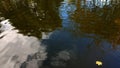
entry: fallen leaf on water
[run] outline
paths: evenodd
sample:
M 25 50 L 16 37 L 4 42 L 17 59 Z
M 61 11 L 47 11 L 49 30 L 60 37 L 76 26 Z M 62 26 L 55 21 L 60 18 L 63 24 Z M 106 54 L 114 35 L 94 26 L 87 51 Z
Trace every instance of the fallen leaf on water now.
M 103 65 L 102 64 L 102 62 L 100 61 L 96 61 L 96 64 L 99 66 Z

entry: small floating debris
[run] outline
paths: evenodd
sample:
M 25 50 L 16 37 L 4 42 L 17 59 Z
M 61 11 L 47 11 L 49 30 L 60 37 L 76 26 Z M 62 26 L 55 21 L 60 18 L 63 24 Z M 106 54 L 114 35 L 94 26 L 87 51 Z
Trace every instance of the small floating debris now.
M 96 63 L 98 66 L 102 66 L 103 63 L 100 61 L 96 61 Z

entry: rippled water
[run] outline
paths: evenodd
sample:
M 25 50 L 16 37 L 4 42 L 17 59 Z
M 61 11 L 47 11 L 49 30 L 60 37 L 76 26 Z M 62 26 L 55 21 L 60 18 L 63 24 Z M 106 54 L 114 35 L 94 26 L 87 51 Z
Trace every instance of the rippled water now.
M 75 0 L 62 0 L 54 1 L 56 0 L 48 1 L 38 0 L 34 0 L 28 1 L 30 0 L 21 1 L 21 4 L 16 1 L 13 3 L 8 2 L 5 0 L 1 1 L 0 2 L 1 5 L 0 10 L 0 21 L 1 19 L 0 26 L 0 68 L 119 68 L 120 66 L 120 58 L 119 60 L 120 52 L 120 26 L 120 2 L 117 0 L 112 2 L 111 0 L 97 0 L 99 1 L 94 0 L 94 1 L 90 0 L 82 1 L 82 0 L 79 2 Z M 9 7 L 6 6 L 11 6 Z

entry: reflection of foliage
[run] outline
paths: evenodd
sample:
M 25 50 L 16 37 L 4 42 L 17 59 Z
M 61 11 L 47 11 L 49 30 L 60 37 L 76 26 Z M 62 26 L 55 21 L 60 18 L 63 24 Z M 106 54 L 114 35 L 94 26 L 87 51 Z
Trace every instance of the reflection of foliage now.
M 29 35 L 40 37 L 41 37 L 41 31 L 44 32 L 48 31 L 48 32 L 53 30 L 56 29 L 56 28 L 61 26 L 60 23 L 61 21 L 58 15 L 56 10 L 54 9 L 57 5 L 55 4 L 58 1 L 55 1 L 55 3 L 53 1 L 48 1 L 48 2 L 43 0 L 32 0 L 33 1 L 38 4 L 34 7 L 32 9 L 29 5 L 31 0 L 25 0 L 21 1 L 20 3 L 13 7 L 12 5 L 11 4 L 11 2 L 8 2 L 6 1 L 4 0 L 5 5 L 8 3 L 7 7 L 8 6 L 10 5 L 11 6 L 12 6 L 11 8 L 7 8 L 7 10 L 3 10 L 5 7 L 6 6 L 1 7 L 1 9 L 4 11 L 0 11 L 1 12 L 2 12 L 5 17 L 10 19 L 13 24 L 13 26 L 14 26 L 18 29 L 24 34 Z M 37 17 L 36 13 L 40 14 Z M 50 5 L 52 4 L 52 6 L 49 6 Z M 12 10 L 9 9 L 13 8 L 12 9 Z M 33 12 L 30 11 L 32 10 Z M 17 9 L 16 7 L 17 5 Z M 49 5 L 48 4 L 49 2 Z M 53 5 L 54 4 L 54 7 Z
M 79 24 L 80 24 L 80 27 L 79 27 L 82 32 L 88 33 L 92 33 L 101 36 L 99 37 L 103 37 L 103 38 L 108 40 L 109 41 L 113 43 L 113 45 L 120 44 L 119 39 L 120 41 L 120 35 L 119 35 L 120 33 L 119 28 L 120 30 L 119 25 L 120 23 L 118 23 L 118 19 L 120 19 L 120 14 L 119 16 L 120 12 L 120 5 L 113 5 L 111 8 L 109 5 L 105 5 L 104 7 L 103 5 L 103 8 L 96 7 L 90 10 L 92 10 L 91 12 L 89 9 L 85 8 L 80 8 L 80 9 L 75 11 L 75 12 L 71 17 L 73 20 Z

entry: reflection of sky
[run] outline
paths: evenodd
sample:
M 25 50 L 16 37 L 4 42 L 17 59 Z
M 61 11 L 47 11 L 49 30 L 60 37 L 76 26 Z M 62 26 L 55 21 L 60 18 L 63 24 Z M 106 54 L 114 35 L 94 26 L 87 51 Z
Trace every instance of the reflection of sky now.
M 110 4 L 110 0 L 95 0 L 95 5 L 101 7 L 101 8 L 105 5 L 109 5 Z M 94 7 L 93 4 L 93 0 L 86 0 L 86 6 L 89 8 L 93 8 Z M 81 2 L 84 7 L 84 2 L 83 1 Z
M 73 26 L 73 21 L 70 20 L 70 15 L 73 14 L 76 9 L 76 6 L 74 4 L 70 3 L 68 3 L 65 1 L 66 2 L 62 2 L 60 7 L 59 8 L 59 15 L 62 20 L 62 23 L 63 27 L 71 27 L 72 24 Z
M 61 6 L 59 8 L 59 12 L 61 19 L 65 19 L 69 18 L 69 17 L 76 9 L 75 5 L 70 3 L 63 2 L 62 4 L 61 2 Z
M 84 68 L 89 68 L 87 67 L 93 68 L 97 68 L 96 61 L 101 61 L 103 64 L 101 68 L 118 68 L 120 67 L 119 62 L 120 62 L 119 55 L 120 57 L 120 52 L 119 48 L 115 50 L 113 48 L 112 50 L 112 45 L 110 43 L 103 39 L 98 40 L 94 37 L 96 36 L 92 36 L 84 35 L 80 34 L 80 36 L 76 36 L 70 32 L 69 31 L 59 30 L 60 31 L 56 30 L 58 31 L 54 31 L 48 40 L 44 40 L 43 43 L 47 45 L 48 45 L 48 50 L 47 50 L 50 57 L 50 55 L 52 56 L 51 60 L 51 64 L 54 66 L 59 65 L 57 66 L 62 65 L 61 63 L 65 64 L 62 66 L 66 66 L 67 62 L 68 61 L 72 61 L 72 62 L 68 62 L 70 63 L 68 66 L 73 66 L 77 65 L 79 67 L 83 65 L 85 65 Z M 60 59 L 63 58 L 63 57 L 67 59 L 64 60 L 68 59 L 66 62 L 63 62 L 63 59 Z M 61 55 L 58 54 L 62 52 L 65 51 L 65 55 L 63 52 L 61 58 Z M 72 63 L 73 61 L 75 63 L 73 65 Z M 55 55 L 57 54 L 58 56 Z M 70 67 L 65 67 L 68 68 Z
M 49 38 L 50 39 L 43 40 L 42 43 L 48 46 L 47 48 L 48 54 L 48 58 L 50 59 L 49 63 L 54 66 L 60 66 L 60 65 L 64 67 L 65 65 L 66 67 L 64 68 L 73 68 L 77 66 L 79 68 L 83 67 L 84 68 L 99 68 L 96 64 L 96 61 L 100 61 L 102 62 L 102 66 L 100 68 L 118 68 L 120 67 L 119 62 L 120 64 L 120 58 L 119 60 L 120 53 L 119 46 L 116 50 L 112 49 L 112 45 L 106 40 L 98 37 L 94 35 L 91 35 L 83 33 L 78 33 L 80 32 L 76 30 L 74 31 L 70 29 L 74 28 L 73 27 L 69 25 L 75 23 L 69 18 L 71 13 L 73 13 L 75 9 L 76 8 L 72 9 L 74 5 L 71 5 L 67 3 L 62 3 L 60 7 L 59 8 L 59 13 L 62 20 L 63 29 L 64 27 L 65 27 L 71 30 L 71 31 L 65 30 L 64 29 L 54 31 Z M 68 61 L 68 66 L 67 64 Z
M 14 27 L 12 26 L 11 25 L 9 21 L 7 20 L 4 21 L 3 20 L 0 24 L 1 24 L 1 28 L 0 29 L 2 32 L 1 34 L 0 32 L 0 38 L 1 36 L 0 43 L 0 60 L 1 58 L 0 63 L 0 68 L 20 68 L 20 65 L 27 59 L 28 55 L 32 55 L 37 52 L 40 51 L 41 53 L 41 61 L 45 59 L 46 55 L 45 56 L 46 52 L 45 54 L 45 48 L 42 46 L 40 46 L 40 41 L 37 39 L 38 38 L 25 36 L 16 32 L 18 32 L 18 30 L 13 30 Z

